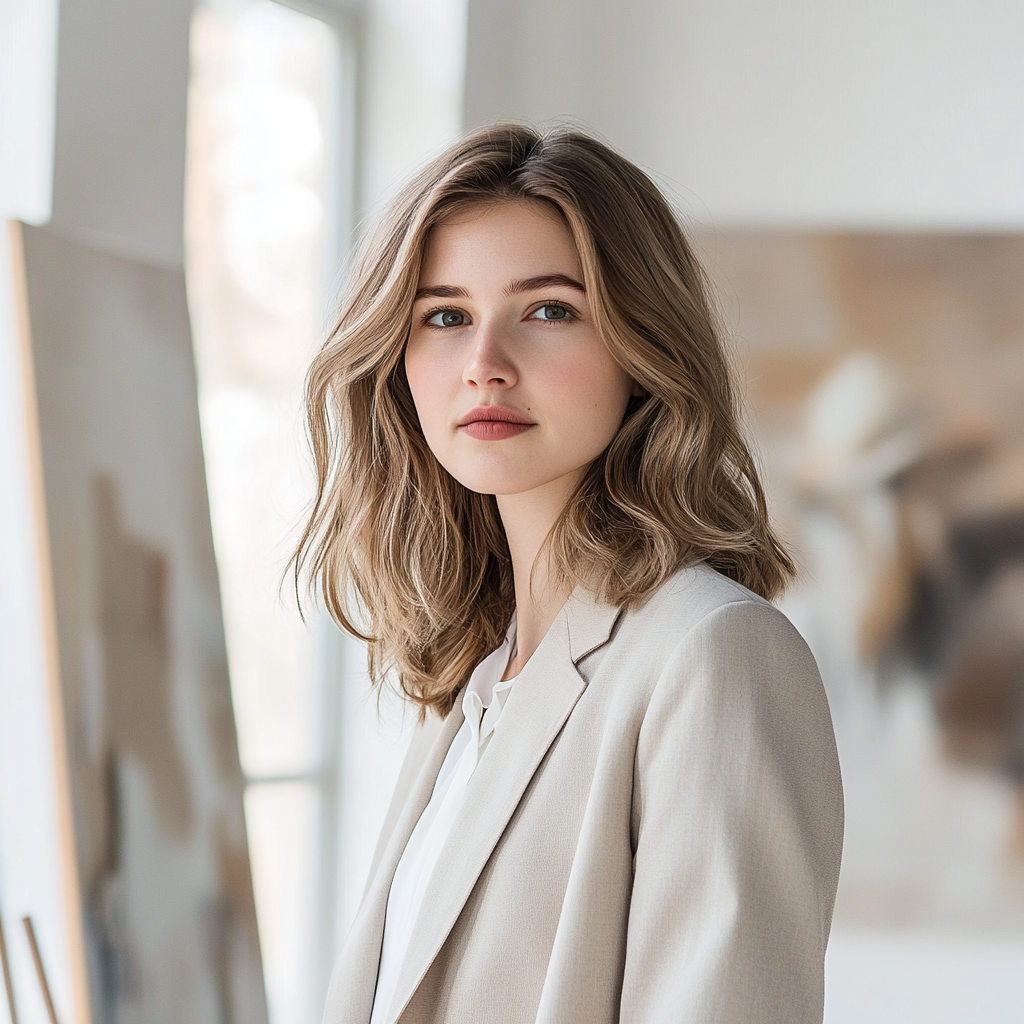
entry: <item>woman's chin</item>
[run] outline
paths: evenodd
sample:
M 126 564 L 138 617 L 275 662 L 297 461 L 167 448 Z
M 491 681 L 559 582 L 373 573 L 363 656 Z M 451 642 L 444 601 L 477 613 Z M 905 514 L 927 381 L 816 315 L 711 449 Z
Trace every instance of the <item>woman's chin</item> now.
M 537 474 L 533 473 L 520 475 L 510 472 L 506 465 L 486 471 L 467 471 L 453 472 L 449 467 L 448 472 L 467 489 L 475 493 L 499 496 L 517 494 L 532 490 L 544 483 L 543 479 L 538 480 Z
M 510 484 L 507 479 L 501 479 L 496 476 L 490 479 L 481 479 L 477 477 L 456 478 L 466 489 L 478 494 L 491 495 L 498 497 L 507 495 L 516 494 L 532 489 L 528 486 L 520 487 Z
M 579 481 L 582 470 L 572 470 L 568 472 L 553 471 L 548 474 L 524 471 L 521 475 L 509 473 L 507 468 L 500 472 L 482 474 L 478 473 L 452 474 L 466 489 L 479 494 L 492 495 L 499 499 L 517 496 L 530 497 L 531 502 L 553 503 L 560 507 L 568 498 Z

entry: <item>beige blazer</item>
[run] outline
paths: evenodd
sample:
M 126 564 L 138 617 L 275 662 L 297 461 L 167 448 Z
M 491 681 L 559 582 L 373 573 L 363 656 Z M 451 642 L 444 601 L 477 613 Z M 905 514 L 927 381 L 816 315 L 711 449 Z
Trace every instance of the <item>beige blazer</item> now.
M 669 1024 L 820 1024 L 823 1010 L 823 964 L 840 864 L 843 826 L 842 789 L 829 711 L 814 660 L 798 633 L 778 609 L 703 565 L 681 570 L 638 610 L 621 612 L 575 592 L 518 678 L 478 767 L 422 904 L 387 1021 L 405 1024 Z M 389 885 L 463 715 L 459 703 L 443 721 L 431 716 L 414 736 L 381 837 L 364 900 L 333 973 L 324 1024 L 367 1024 L 372 1009 Z

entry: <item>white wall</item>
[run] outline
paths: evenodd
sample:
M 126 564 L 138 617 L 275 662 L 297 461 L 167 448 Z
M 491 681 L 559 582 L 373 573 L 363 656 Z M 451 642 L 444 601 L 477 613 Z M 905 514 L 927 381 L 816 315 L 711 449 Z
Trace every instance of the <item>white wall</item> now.
M 57 0 L 5 0 L 0 6 L 0 168 L 0 215 L 17 218 L 33 223 L 42 223 L 49 219 L 52 195 L 54 124 L 54 107 L 57 36 Z
M 454 139 L 461 130 L 466 6 L 465 0 L 366 0 L 361 6 L 361 85 L 357 204 L 359 217 L 365 224 L 388 198 L 420 165 Z
M 781 0 L 618 0 L 469 0 L 465 114 L 469 127 L 505 116 L 539 121 L 570 117 L 599 132 L 666 183 L 692 216 L 717 226 L 752 225 L 1014 229 L 1024 228 L 1024 9 L 1019 0 Z
M 176 267 L 183 266 L 183 218 L 186 98 L 188 73 L 188 37 L 192 0 L 161 0 L 157 3 L 140 3 L 135 0 L 60 0 L 54 186 L 52 226 L 112 253 Z

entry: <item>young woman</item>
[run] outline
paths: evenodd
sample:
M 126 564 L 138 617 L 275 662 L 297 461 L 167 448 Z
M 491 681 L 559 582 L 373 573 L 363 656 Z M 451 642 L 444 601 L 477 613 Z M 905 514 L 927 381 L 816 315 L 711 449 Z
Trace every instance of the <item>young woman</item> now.
M 388 673 L 422 713 L 382 834 L 364 900 L 331 982 L 325 1024 L 708 1022 L 727 1024 L 808 1024 L 822 1020 L 823 966 L 842 848 L 842 792 L 828 708 L 813 658 L 786 618 L 770 604 L 794 570 L 769 523 L 762 489 L 739 427 L 732 382 L 701 271 L 666 201 L 639 168 L 585 135 L 506 125 L 480 130 L 452 147 L 410 183 L 361 254 L 336 328 L 311 367 L 307 404 L 320 485 L 299 554 L 339 624 L 368 641 L 372 676 L 379 684 Z

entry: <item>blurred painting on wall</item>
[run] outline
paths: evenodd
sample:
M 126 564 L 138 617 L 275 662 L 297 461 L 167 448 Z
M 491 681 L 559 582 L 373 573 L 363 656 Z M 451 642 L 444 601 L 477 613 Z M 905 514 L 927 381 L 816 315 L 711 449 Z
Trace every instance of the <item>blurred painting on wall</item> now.
M 847 838 L 835 920 L 839 926 L 945 929 L 1024 936 L 1024 238 L 1014 236 L 734 233 L 706 237 L 701 241 L 746 385 L 753 436 L 766 471 L 771 503 L 800 564 L 801 576 L 782 603 L 819 660 L 835 720 L 847 802 Z
M 171 1024 L 265 1024 L 267 1017 L 243 812 L 242 783 L 232 711 L 199 430 L 195 375 L 182 272 L 98 251 L 47 228 L 22 228 L 29 333 L 34 367 L 62 692 L 92 1015 L 96 1022 Z

